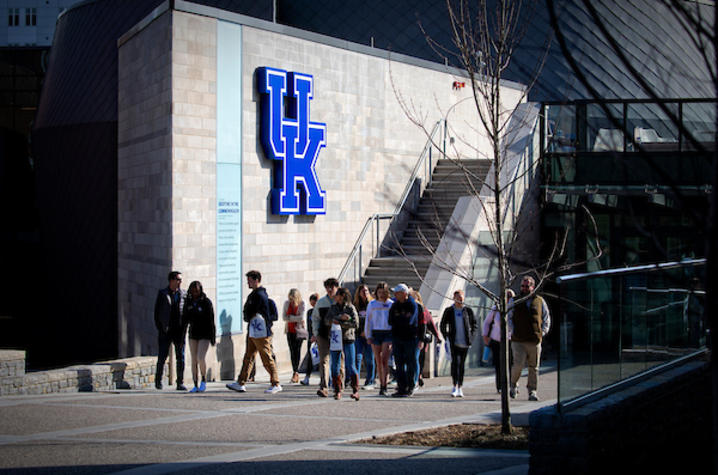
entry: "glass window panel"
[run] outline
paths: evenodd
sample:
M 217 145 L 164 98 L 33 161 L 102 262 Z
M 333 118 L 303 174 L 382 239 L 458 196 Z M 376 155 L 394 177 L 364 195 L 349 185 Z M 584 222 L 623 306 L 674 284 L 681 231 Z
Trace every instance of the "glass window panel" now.
M 671 119 L 669 115 L 659 104 L 653 103 L 646 104 L 629 104 L 627 110 L 627 129 L 632 132 L 631 140 L 635 147 L 639 144 L 650 150 L 677 150 L 679 133 L 677 124 Z M 674 118 L 678 118 L 678 103 L 673 103 L 663 104 L 667 110 Z
M 683 150 L 696 150 L 696 145 L 687 138 L 691 136 L 710 150 L 713 146 L 715 140 L 716 120 L 716 105 L 713 103 L 684 103 L 682 111 L 683 117 L 683 125 L 685 130 L 683 140 Z
M 623 114 L 623 104 L 605 104 L 605 108 L 598 104 L 589 104 L 587 107 L 586 127 L 587 141 L 587 150 L 595 152 L 624 151 Z

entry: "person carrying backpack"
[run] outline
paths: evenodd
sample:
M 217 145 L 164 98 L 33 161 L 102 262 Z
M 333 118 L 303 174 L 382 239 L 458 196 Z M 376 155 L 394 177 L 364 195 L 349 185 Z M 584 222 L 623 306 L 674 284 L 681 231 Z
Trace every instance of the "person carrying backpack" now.
M 255 353 L 259 353 L 264 367 L 270 375 L 271 385 L 264 393 L 273 394 L 282 391 L 278 376 L 276 364 L 272 355 L 272 333 L 271 329 L 273 322 L 278 319 L 276 304 L 269 298 L 265 289 L 261 285 L 261 275 L 259 271 L 253 270 L 246 274 L 248 286 L 252 291 L 247 298 L 243 311 L 244 321 L 248 323 L 248 340 L 241 370 L 236 383 L 231 383 L 226 385 L 228 389 L 240 392 L 246 392 L 245 383 L 254 364 Z

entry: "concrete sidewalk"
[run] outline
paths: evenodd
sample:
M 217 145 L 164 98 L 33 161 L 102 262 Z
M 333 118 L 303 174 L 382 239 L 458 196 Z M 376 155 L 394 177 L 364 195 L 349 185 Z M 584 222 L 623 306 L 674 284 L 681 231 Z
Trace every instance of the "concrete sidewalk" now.
M 495 391 L 492 368 L 468 369 L 462 399 L 450 398 L 451 382 L 449 377 L 432 378 L 413 398 L 387 398 L 378 396 L 377 391 L 361 391 L 361 400 L 356 402 L 347 397 L 340 401 L 316 397 L 316 376 L 309 387 L 286 384 L 283 391 L 275 395 L 264 394 L 269 383 L 248 385 L 248 393 L 238 393 L 227 390 L 224 383 L 210 383 L 205 393 L 193 394 L 172 390 L 134 390 L 37 396 L 11 396 L 0 398 L 0 470 L 4 473 L 106 473 L 144 474 L 179 473 L 304 473 L 407 473 L 419 470 L 437 470 L 450 473 L 527 474 L 528 454 L 524 451 L 392 447 L 352 443 L 364 438 L 464 422 L 497 423 L 500 419 L 500 397 Z M 530 411 L 556 402 L 556 372 L 549 368 L 542 372 L 539 390 L 540 402 L 529 402 L 524 387 L 518 398 L 512 401 L 512 423 L 527 426 Z

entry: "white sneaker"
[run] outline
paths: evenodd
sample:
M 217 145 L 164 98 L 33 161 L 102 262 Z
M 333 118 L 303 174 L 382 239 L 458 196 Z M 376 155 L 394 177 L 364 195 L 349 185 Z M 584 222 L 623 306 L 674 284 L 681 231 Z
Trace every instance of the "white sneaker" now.
M 265 393 L 270 394 L 274 394 L 282 391 L 282 389 L 281 385 L 275 385 L 277 386 L 272 386 L 264 391 Z
M 454 386 L 451 393 L 451 396 L 455 398 L 456 397 L 458 397 L 459 392 L 459 388 L 456 386 Z
M 463 398 L 464 396 L 463 391 L 461 387 L 460 388 L 459 386 L 458 391 L 457 397 L 459 397 Z
M 246 392 L 246 386 L 244 385 L 240 385 L 239 383 L 235 382 L 234 383 L 226 384 L 226 387 L 231 390 L 233 390 L 239 392 Z
M 374 390 L 375 388 L 376 387 L 372 384 L 366 384 L 361 388 L 364 390 Z

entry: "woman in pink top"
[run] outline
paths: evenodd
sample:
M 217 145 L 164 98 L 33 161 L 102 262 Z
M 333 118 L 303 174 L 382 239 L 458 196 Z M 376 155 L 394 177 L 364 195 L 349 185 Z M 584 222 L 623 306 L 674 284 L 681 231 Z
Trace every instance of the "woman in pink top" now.
M 501 321 L 500 314 L 495 304 L 483 322 L 482 331 L 484 345 L 489 346 L 492 352 L 492 358 L 495 370 L 495 379 L 497 392 L 500 392 L 500 352 L 501 330 Z M 510 289 L 506 289 L 506 301 L 508 302 L 515 297 L 514 291 Z M 511 359 L 511 353 L 509 350 L 509 358 Z M 509 366 L 511 368 L 511 360 Z

